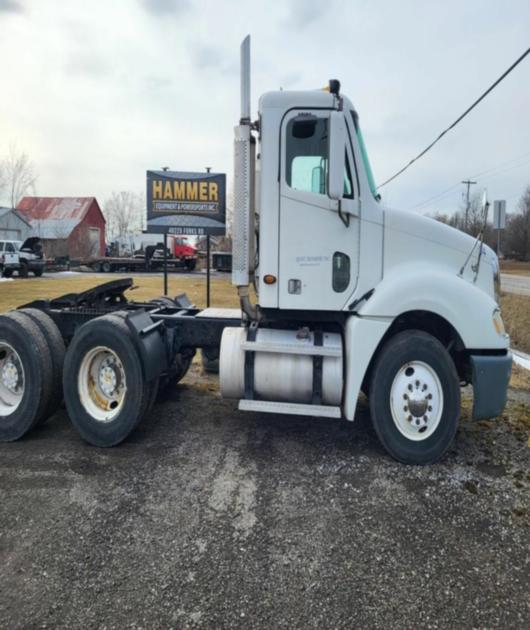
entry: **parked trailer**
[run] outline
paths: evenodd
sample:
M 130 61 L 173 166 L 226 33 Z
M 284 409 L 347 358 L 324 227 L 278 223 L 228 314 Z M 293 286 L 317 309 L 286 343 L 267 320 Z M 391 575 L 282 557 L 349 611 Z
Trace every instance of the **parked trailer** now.
M 130 303 L 124 294 L 133 281 L 122 280 L 53 300 L 38 300 L 0 318 L 0 440 L 18 439 L 56 410 L 63 396 L 70 419 L 85 440 L 99 446 L 112 446 L 124 440 L 150 410 L 159 388 L 181 379 L 198 347 L 209 357 L 219 357 L 221 394 L 239 400 L 239 410 L 354 420 L 359 391 L 368 395 L 373 426 L 384 448 L 400 462 L 426 464 L 441 458 L 454 440 L 460 415 L 460 385 L 473 384 L 473 418 L 496 418 L 504 409 L 512 361 L 498 303 L 499 271 L 497 256 L 480 241 L 425 217 L 380 207 L 354 104 L 341 94 L 339 82 L 331 80 L 327 91 L 271 92 L 261 98 L 257 120 L 250 120 L 249 38 L 242 45 L 242 113 L 235 131 L 235 151 L 232 283 L 237 287 L 241 310 L 194 309 L 184 297 Z M 259 299 L 251 302 L 251 284 Z
M 149 260 L 144 257 L 103 257 L 80 262 L 87 267 L 88 266 L 96 272 L 103 272 L 108 273 L 121 271 L 124 272 L 151 272 L 164 270 L 164 262 L 163 257 L 151 257 Z M 171 258 L 167 258 L 167 269 L 172 271 L 181 270 L 193 271 L 196 266 L 196 259 L 183 260 Z

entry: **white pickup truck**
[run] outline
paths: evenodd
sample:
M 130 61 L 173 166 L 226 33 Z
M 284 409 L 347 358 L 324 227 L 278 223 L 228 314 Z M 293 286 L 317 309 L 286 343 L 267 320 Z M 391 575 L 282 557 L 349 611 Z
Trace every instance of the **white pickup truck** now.
M 18 271 L 20 268 L 20 264 L 18 252 L 15 243 L 11 241 L 0 240 L 0 276 L 10 278 L 14 271 Z
M 30 272 L 36 277 L 40 277 L 45 269 L 45 261 L 41 241 L 39 237 L 30 237 L 23 241 L 0 240 L 0 256 L 4 255 L 4 261 L 0 260 L 1 269 L 4 277 L 11 277 L 14 271 L 18 272 L 19 277 L 27 277 Z

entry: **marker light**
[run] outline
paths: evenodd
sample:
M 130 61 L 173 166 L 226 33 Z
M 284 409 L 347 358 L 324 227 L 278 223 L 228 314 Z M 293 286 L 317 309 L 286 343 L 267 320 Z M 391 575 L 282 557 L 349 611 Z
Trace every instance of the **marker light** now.
M 493 322 L 494 327 L 498 335 L 505 335 L 506 333 L 500 310 L 499 309 L 495 309 L 492 316 Z

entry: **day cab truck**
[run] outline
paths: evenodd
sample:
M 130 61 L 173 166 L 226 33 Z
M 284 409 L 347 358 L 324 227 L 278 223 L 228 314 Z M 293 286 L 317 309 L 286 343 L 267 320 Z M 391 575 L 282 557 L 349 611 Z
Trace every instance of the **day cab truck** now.
M 414 464 L 432 463 L 444 455 L 454 439 L 461 413 L 460 394 L 462 385 L 473 385 L 473 418 L 494 418 L 504 410 L 511 367 L 509 344 L 498 305 L 499 265 L 493 251 L 464 234 L 428 218 L 383 207 L 376 192 L 355 106 L 332 80 L 328 91 L 275 91 L 261 96 L 257 119 L 250 118 L 250 45 L 248 37 L 242 44 L 241 117 L 235 131 L 233 259 L 232 281 L 239 295 L 241 309 L 194 309 L 185 298 L 131 302 L 124 296 L 133 281 L 120 279 L 85 292 L 51 300 L 38 300 L 0 317 L 0 439 L 17 440 L 55 411 L 63 398 L 71 421 L 85 440 L 97 446 L 113 446 L 125 439 L 149 411 L 161 385 L 175 384 L 184 374 L 197 347 L 211 355 L 219 353 L 221 395 L 238 400 L 240 410 L 354 421 L 359 393 L 367 395 L 374 428 L 384 448 L 398 461 Z

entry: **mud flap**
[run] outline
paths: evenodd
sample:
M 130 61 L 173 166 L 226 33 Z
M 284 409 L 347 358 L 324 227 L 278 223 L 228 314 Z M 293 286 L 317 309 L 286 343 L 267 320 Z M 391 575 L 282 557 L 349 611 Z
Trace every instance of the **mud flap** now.
M 150 316 L 144 311 L 137 311 L 129 313 L 125 320 L 133 336 L 135 344 L 141 357 L 143 371 L 145 380 L 149 382 L 168 369 L 168 364 L 167 347 L 162 332 L 163 321 L 153 322 Z

